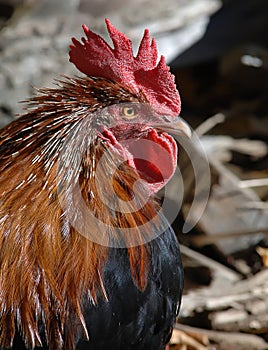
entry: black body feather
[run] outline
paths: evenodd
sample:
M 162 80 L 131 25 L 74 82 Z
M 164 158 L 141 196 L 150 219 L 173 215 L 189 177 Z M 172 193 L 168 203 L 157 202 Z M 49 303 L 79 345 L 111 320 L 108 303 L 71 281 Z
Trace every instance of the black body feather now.
M 109 302 L 100 298 L 97 306 L 93 306 L 85 295 L 85 309 L 86 321 L 90 340 L 76 339 L 77 345 L 75 350 L 164 350 L 170 338 L 176 315 L 179 308 L 183 284 L 183 271 L 179 251 L 178 243 L 171 226 L 167 231 L 150 243 L 152 254 L 152 268 L 148 277 L 148 283 L 145 291 L 140 291 L 133 281 L 129 264 L 127 249 L 114 248 L 110 250 L 105 269 L 104 279 L 105 287 L 108 292 Z M 12 350 L 26 350 L 21 338 L 17 334 Z M 37 348 L 47 350 L 47 347 Z M 67 326 L 72 328 L 72 323 Z

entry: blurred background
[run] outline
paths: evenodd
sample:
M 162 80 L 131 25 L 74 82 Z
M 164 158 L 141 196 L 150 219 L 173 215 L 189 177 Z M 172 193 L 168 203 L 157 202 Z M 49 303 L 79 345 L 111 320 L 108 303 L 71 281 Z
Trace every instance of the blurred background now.
M 172 339 L 171 349 L 223 350 L 268 349 L 268 155 L 267 151 L 268 139 L 268 0 L 262 0 L 55 0 L 0 0 L 0 128 L 22 113 L 24 104 L 18 103 L 33 95 L 35 88 L 51 86 L 54 79 L 62 76 L 79 74 L 68 60 L 68 49 L 70 38 L 82 36 L 81 24 L 85 24 L 108 39 L 103 19 L 108 16 L 114 25 L 132 39 L 135 51 L 145 28 L 149 28 L 151 35 L 157 39 L 159 52 L 165 56 L 175 76 L 182 100 L 182 117 L 189 123 L 199 136 L 209 162 L 211 177 L 208 205 L 197 225 L 187 235 L 181 232 L 196 193 L 195 176 L 191 162 L 184 149 L 180 150 L 179 164 L 184 180 L 184 203 L 180 214 L 173 224 L 181 244 L 186 276 L 185 293 L 179 320 Z M 201 164 L 205 157 L 194 144 L 193 148 Z M 170 201 L 175 201 L 178 189 L 174 188 L 170 196 Z M 198 188 L 198 199 L 202 202 L 202 189 Z
M 178 55 L 200 39 L 204 34 L 209 20 L 209 16 L 219 9 L 222 1 L 216 0 L 169 0 L 164 2 L 160 0 L 153 1 L 149 0 L 57 0 L 0 0 L 0 55 L 1 59 L 0 74 L 0 107 L 5 115 L 1 118 L 11 118 L 16 113 L 21 112 L 22 107 L 17 102 L 32 94 L 32 86 L 38 87 L 50 84 L 55 77 L 64 74 L 77 74 L 77 72 L 68 61 L 68 48 L 72 36 L 79 37 L 83 34 L 81 26 L 83 22 L 93 30 L 98 32 L 107 39 L 107 33 L 104 18 L 109 17 L 113 24 L 133 40 L 135 51 L 145 28 L 149 28 L 151 35 L 157 38 L 160 53 L 165 55 L 170 64 Z M 6 120 L 1 119 L 0 123 L 4 124 Z

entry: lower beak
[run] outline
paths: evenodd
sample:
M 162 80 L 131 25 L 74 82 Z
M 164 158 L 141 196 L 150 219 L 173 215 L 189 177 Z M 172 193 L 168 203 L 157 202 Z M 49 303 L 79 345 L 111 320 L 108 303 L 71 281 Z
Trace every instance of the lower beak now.
M 187 138 L 191 138 L 192 134 L 190 127 L 182 118 L 178 117 L 174 119 L 176 120 L 170 120 L 172 121 L 161 124 L 158 124 L 154 126 L 157 130 L 168 132 L 168 133 L 180 136 L 186 136 Z

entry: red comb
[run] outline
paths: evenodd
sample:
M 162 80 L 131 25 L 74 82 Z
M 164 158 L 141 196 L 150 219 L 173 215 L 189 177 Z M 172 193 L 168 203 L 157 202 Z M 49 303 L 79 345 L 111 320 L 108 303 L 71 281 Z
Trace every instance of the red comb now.
M 152 104 L 157 111 L 171 115 L 178 115 L 180 111 L 180 98 L 174 82 L 174 77 L 169 71 L 169 67 L 165 64 L 165 59 L 162 55 L 157 65 L 158 54 L 155 40 L 150 41 L 149 31 L 146 29 L 140 44 L 137 56 L 133 57 L 132 45 L 131 41 L 122 33 L 115 28 L 107 18 L 106 23 L 109 34 L 113 42 L 114 48 L 112 48 L 98 35 L 90 30 L 83 24 L 83 28 L 87 38 L 81 38 L 82 43 L 73 37 L 73 43 L 70 47 L 70 61 L 82 72 L 89 76 L 102 77 L 118 82 L 122 86 L 135 93 L 144 95 L 149 103 Z

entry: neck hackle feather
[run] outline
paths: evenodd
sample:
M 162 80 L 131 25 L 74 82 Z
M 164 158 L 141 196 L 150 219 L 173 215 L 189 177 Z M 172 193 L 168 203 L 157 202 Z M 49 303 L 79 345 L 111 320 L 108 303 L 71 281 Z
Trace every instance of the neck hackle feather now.
M 77 334 L 88 338 L 83 312 L 83 299 L 86 294 L 92 304 L 98 304 L 98 298 L 107 298 L 102 278 L 105 264 L 109 252 L 108 243 L 119 238 L 120 228 L 135 228 L 137 234 L 134 242 L 126 241 L 131 270 L 136 285 L 142 290 L 146 287 L 146 280 L 150 262 L 150 244 L 142 244 L 145 235 L 150 241 L 150 231 L 140 232 L 139 227 L 157 216 L 158 204 L 153 198 L 140 210 L 133 213 L 133 208 L 129 208 L 130 214 L 115 212 L 104 206 L 100 199 L 94 183 L 94 167 L 102 153 L 107 151 L 106 145 L 97 138 L 85 154 L 72 179 L 79 184 L 84 202 L 95 216 L 110 227 L 107 244 L 101 245 L 79 233 L 71 224 L 67 214 L 68 200 L 68 175 L 59 168 L 59 155 L 70 133 L 79 134 L 86 118 L 89 133 L 95 136 L 92 117 L 96 110 L 116 103 L 137 101 L 153 103 L 173 115 L 178 113 L 180 106 L 177 90 L 163 58 L 156 64 L 157 52 L 155 42 L 150 43 L 148 31 L 144 34 L 137 57 L 133 58 L 130 41 L 113 27 L 107 19 L 107 26 L 114 44 L 114 49 L 110 48 L 101 37 L 84 27 L 87 38 L 83 40 L 84 45 L 75 40 L 70 52 L 70 60 L 89 77 L 59 81 L 57 88 L 40 90 L 38 94 L 28 102 L 28 112 L 0 132 L 0 292 L 0 347 L 11 347 L 16 331 L 20 331 L 27 347 L 48 345 L 50 349 L 73 349 Z M 127 204 L 138 176 L 130 166 L 124 163 L 114 176 L 113 183 L 115 190 Z M 104 192 L 107 175 L 107 165 L 100 173 Z M 97 228 L 92 225 L 90 235 L 101 235 Z M 44 330 L 45 337 L 40 337 L 40 325 Z M 110 162 L 119 155 L 110 153 Z M 72 158 L 70 154 L 66 159 L 72 167 Z M 146 189 L 140 188 L 140 197 Z M 61 187 L 62 180 L 66 186 Z

